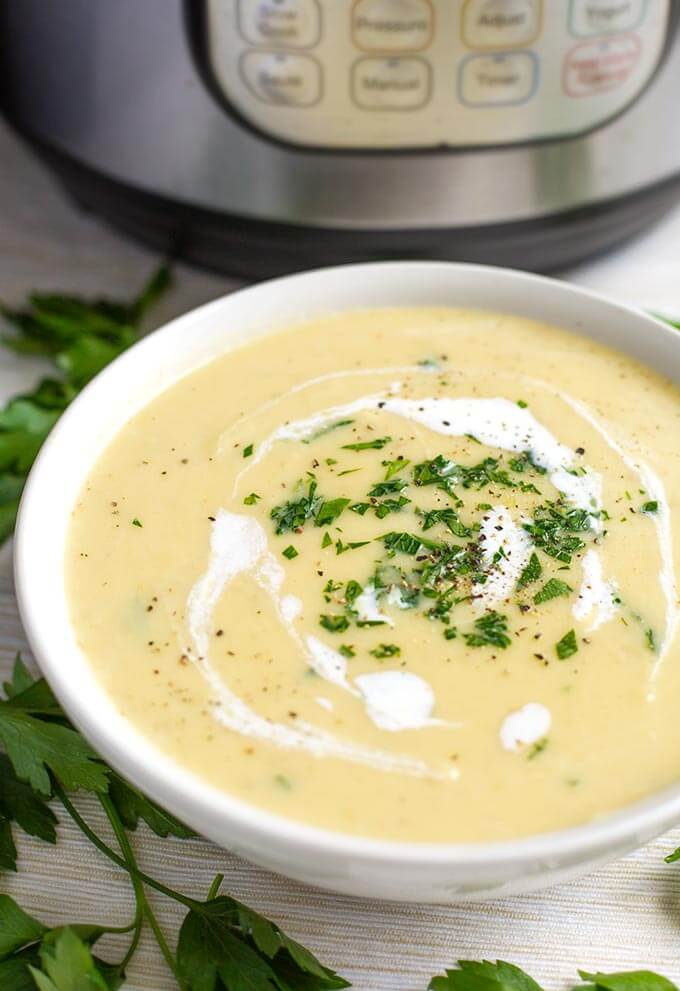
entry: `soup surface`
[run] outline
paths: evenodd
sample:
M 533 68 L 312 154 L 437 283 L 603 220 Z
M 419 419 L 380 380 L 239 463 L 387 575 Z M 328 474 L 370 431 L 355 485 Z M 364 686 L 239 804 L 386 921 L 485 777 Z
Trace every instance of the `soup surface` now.
M 680 653 L 676 575 L 680 554 L 671 529 L 680 512 L 679 389 L 627 357 L 550 326 L 496 313 L 445 309 L 351 311 L 279 332 L 232 351 L 185 377 L 127 423 L 93 469 L 73 513 L 66 567 L 72 618 L 82 648 L 120 712 L 175 761 L 233 796 L 307 823 L 356 834 L 415 841 L 471 841 L 516 837 L 591 820 L 674 781 L 680 772 Z

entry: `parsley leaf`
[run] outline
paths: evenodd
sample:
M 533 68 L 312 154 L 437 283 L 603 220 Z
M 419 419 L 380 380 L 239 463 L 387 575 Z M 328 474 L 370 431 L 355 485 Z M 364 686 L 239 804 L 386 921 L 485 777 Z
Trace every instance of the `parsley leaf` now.
M 157 836 L 164 838 L 171 836 L 186 838 L 195 836 L 194 832 L 145 796 L 115 772 L 110 772 L 108 793 L 125 828 L 135 831 L 141 818 Z
M 320 625 L 329 632 L 337 633 L 346 631 L 350 625 L 348 619 L 345 615 L 329 614 L 321 614 L 319 618 Z
M 556 578 L 551 578 L 533 597 L 534 603 L 538 605 L 557 597 L 567 596 L 574 590 L 565 582 Z
M 106 792 L 108 770 L 81 736 L 71 728 L 39 719 L 22 710 L 20 705 L 25 693 L 5 702 L 0 702 L 0 739 L 19 779 L 27 783 L 40 795 L 46 797 L 51 794 L 51 784 L 48 770 L 54 774 L 66 790 L 83 789 L 96 792 Z
M 578 651 L 578 647 L 576 639 L 575 631 L 572 629 L 565 634 L 555 646 L 555 649 L 559 660 L 565 660 L 572 656 Z
M 401 648 L 394 644 L 381 643 L 375 648 L 369 651 L 370 654 L 377 659 L 383 659 L 391 657 L 399 657 L 401 654 Z
M 464 525 L 460 520 L 457 512 L 451 508 L 424 511 L 422 514 L 423 521 L 422 526 L 425 531 L 440 523 L 445 525 L 450 532 L 459 538 L 463 538 L 471 536 L 472 532 L 470 528 Z
M 269 991 L 298 988 L 305 991 L 332 991 L 348 987 L 348 982 L 324 966 L 306 949 L 283 933 L 278 926 L 228 896 L 220 896 L 203 903 L 196 903 L 185 918 L 180 931 L 177 956 L 179 970 L 190 991 L 215 991 L 219 977 L 227 991 Z
M 379 450 L 386 446 L 393 439 L 388 436 L 381 438 L 377 438 L 371 441 L 353 443 L 341 446 L 343 450 L 359 451 L 370 450 Z
M 342 513 L 352 500 L 344 498 L 337 498 L 333 500 L 323 502 L 318 511 L 315 521 L 317 526 L 331 525 Z
M 522 970 L 514 965 L 501 961 L 494 963 L 487 961 L 478 962 L 466 961 L 458 961 L 458 969 L 446 971 L 446 977 L 434 977 L 429 986 L 429 991 L 544 991 L 541 987 Z
M 67 927 L 61 930 L 53 943 L 44 942 L 40 950 L 41 971 L 31 965 L 30 971 L 39 991 L 111 991 L 111 985 L 105 979 L 97 965 L 87 944 L 77 936 L 72 928 Z
M 41 938 L 47 930 L 40 922 L 23 911 L 19 906 L 9 895 L 0 894 L 0 960 L 29 944 Z
M 677 986 L 664 977 L 649 971 L 636 971 L 624 973 L 616 973 L 608 974 L 579 971 L 579 977 L 588 983 L 578 987 L 591 989 L 595 991 L 678 991 Z
M 287 501 L 273 508 L 270 513 L 270 518 L 276 522 L 276 535 L 302 528 L 307 520 L 315 516 L 323 500 L 316 495 L 317 483 L 315 479 L 310 478 L 306 494 L 297 499 Z
M 505 649 L 511 644 L 511 639 L 508 633 L 508 626 L 507 617 L 495 611 L 489 611 L 474 621 L 474 632 L 462 634 L 467 645 L 472 647 L 493 646 Z
M 531 584 L 538 580 L 542 574 L 542 567 L 536 553 L 532 553 L 528 563 L 523 570 L 517 584 L 519 589 L 527 585 Z

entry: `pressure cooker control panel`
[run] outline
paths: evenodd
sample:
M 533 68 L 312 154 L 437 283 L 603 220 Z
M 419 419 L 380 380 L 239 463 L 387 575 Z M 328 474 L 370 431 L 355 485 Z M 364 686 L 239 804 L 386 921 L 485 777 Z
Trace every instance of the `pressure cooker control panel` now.
M 391 149 L 499 145 L 580 134 L 604 123 L 621 111 L 645 88 L 664 51 L 671 0 L 206 0 L 205 45 L 212 75 L 229 105 L 249 123 L 274 138 L 310 147 L 332 149 Z

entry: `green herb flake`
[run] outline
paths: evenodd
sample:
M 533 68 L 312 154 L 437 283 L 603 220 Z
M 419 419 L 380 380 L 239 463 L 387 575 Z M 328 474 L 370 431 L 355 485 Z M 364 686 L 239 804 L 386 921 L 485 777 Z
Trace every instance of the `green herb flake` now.
M 572 587 L 562 580 L 556 578 L 552 578 L 534 595 L 533 600 L 536 605 L 539 605 L 558 597 L 567 596 L 573 591 Z
M 245 505 L 251 506 L 256 504 L 261 498 L 261 496 L 254 492 L 252 492 L 243 499 L 244 506 Z
M 508 632 L 508 624 L 507 617 L 495 611 L 490 611 L 474 621 L 474 632 L 462 634 L 467 645 L 473 647 L 491 646 L 506 649 L 512 642 Z
M 449 641 L 457 638 L 458 632 L 456 627 L 452 626 L 447 626 L 444 631 L 444 638 Z
M 652 500 L 644 503 L 641 508 L 641 512 L 648 514 L 657 514 L 659 506 L 658 501 Z
M 561 639 L 555 646 L 556 653 L 559 660 L 565 660 L 577 653 L 578 649 L 575 630 L 571 628 Z
M 316 526 L 326 526 L 331 524 L 338 518 L 349 504 L 351 500 L 344 498 L 337 498 L 333 500 L 323 502 L 320 507 L 316 516 L 315 522 Z
M 280 535 L 289 531 L 298 531 L 303 527 L 307 520 L 315 516 L 323 500 L 316 494 L 317 484 L 316 479 L 312 478 L 308 482 L 307 493 L 299 498 L 285 502 L 273 508 L 270 513 L 270 517 L 276 524 L 276 534 Z
M 254 452 L 254 445 L 251 443 L 244 447 L 242 454 L 243 458 L 247 458 L 251 456 Z
M 381 438 L 377 438 L 373 440 L 364 442 L 358 442 L 341 446 L 343 450 L 359 451 L 372 450 L 380 450 L 393 440 L 388 436 Z
M 291 560 L 298 556 L 299 552 L 293 545 L 290 545 L 282 551 L 283 556 L 290 560 Z
M 319 618 L 319 622 L 322 628 L 333 633 L 343 632 L 348 629 L 350 624 L 348 619 L 345 615 L 329 614 L 321 614 Z
M 542 567 L 539 559 L 534 551 L 531 555 L 528 563 L 523 570 L 518 581 L 518 588 L 522 588 L 537 581 L 542 576 Z
M 527 754 L 527 760 L 533 760 L 542 753 L 544 752 L 548 745 L 548 738 L 545 737 L 532 745 Z
M 346 419 L 331 423 L 325 426 L 320 428 L 302 441 L 305 444 L 310 444 L 315 440 L 345 426 L 350 425 L 354 422 L 352 419 Z
M 348 658 L 355 658 L 355 650 L 353 646 L 346 644 L 342 644 L 339 648 L 339 652 L 343 657 Z
M 321 548 L 324 549 L 332 545 L 333 541 L 329 533 L 326 531 L 322 539 L 321 544 Z
M 142 529 L 143 525 L 141 522 L 138 518 L 134 518 L 131 522 L 131 526 L 132 524 L 134 526 Z
M 405 459 L 403 456 L 399 456 L 396 460 L 388 461 L 383 461 L 382 464 L 386 469 L 385 477 L 385 481 L 387 481 L 404 469 L 411 463 L 409 459 Z
M 645 641 L 647 646 L 651 651 L 656 652 L 657 648 L 655 636 L 653 629 L 647 628 L 645 631 Z
M 528 407 L 528 403 L 522 399 L 518 399 L 520 400 L 517 400 L 517 406 L 523 409 L 529 408 Z
M 384 659 L 394 657 L 399 657 L 401 654 L 401 648 L 394 644 L 381 643 L 375 648 L 369 651 L 370 654 L 377 659 Z
M 276 785 L 280 788 L 285 791 L 291 791 L 293 786 L 289 779 L 282 774 L 279 773 L 274 776 L 273 780 Z

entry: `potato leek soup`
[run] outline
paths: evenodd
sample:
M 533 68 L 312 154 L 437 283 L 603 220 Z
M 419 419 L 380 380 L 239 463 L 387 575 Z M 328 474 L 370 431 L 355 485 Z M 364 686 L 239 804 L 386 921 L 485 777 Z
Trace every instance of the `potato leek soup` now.
M 626 356 L 556 328 L 496 313 L 448 309 L 387 309 L 339 314 L 269 335 L 225 354 L 183 378 L 125 425 L 95 466 L 74 509 L 67 556 L 67 581 L 73 628 L 100 681 L 122 713 L 175 762 L 239 799 L 310 824 L 378 838 L 438 842 L 506 839 L 583 823 L 675 781 L 680 773 L 680 651 L 675 523 L 680 509 L 680 402 L 677 388 Z

